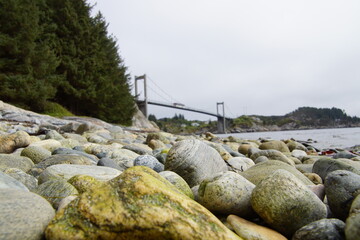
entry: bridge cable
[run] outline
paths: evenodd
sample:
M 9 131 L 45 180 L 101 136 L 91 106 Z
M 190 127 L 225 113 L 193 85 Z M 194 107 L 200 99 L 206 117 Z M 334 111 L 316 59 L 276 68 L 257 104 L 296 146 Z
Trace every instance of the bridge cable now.
M 163 99 L 163 101 L 164 99 L 166 103 L 170 102 L 172 101 L 168 101 L 170 100 L 164 97 L 164 96 L 160 94 L 154 89 L 148 85 L 147 87 L 154 93 L 159 97 Z
M 180 101 L 179 101 L 176 99 L 175 99 L 165 91 L 153 80 L 147 75 L 147 76 L 150 81 L 151 82 L 163 93 L 167 96 L 168 96 L 171 101 L 169 102 L 176 103 L 180 103 Z
M 226 111 L 230 113 L 230 114 L 233 118 L 237 118 L 236 117 L 232 112 L 228 106 L 224 104 L 225 106 Z

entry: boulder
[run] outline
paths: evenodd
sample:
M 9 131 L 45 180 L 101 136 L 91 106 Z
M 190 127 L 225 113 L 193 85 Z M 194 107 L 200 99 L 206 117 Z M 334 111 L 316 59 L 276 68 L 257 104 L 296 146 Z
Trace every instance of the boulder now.
M 0 189 L 0 228 L 1 238 L 4 239 L 20 240 L 25 239 L 39 240 L 44 239 L 44 232 L 46 227 L 55 214 L 55 212 L 51 205 L 45 199 L 38 195 L 30 192 L 19 191 L 12 189 Z
M 353 201 L 351 206 L 349 216 L 346 221 L 346 225 L 345 230 L 346 240 L 358 240 L 360 235 L 360 195 L 358 195 Z
M 139 155 L 134 161 L 134 166 L 145 166 L 150 168 L 157 172 L 160 172 L 164 170 L 164 165 L 157 160 L 154 156 L 148 155 Z
M 198 140 L 189 139 L 191 140 L 185 140 L 178 142 L 169 150 L 167 158 L 165 164 L 165 170 L 173 171 L 180 175 L 189 185 L 191 187 L 200 184 L 201 181 L 208 177 L 212 176 L 218 172 L 227 171 L 227 165 L 216 150 L 202 142 Z
M 324 180 L 329 173 L 336 170 L 345 170 L 350 171 L 359 175 L 360 175 L 360 162 L 353 161 L 348 159 L 339 159 L 325 158 L 321 158 L 315 162 L 313 168 L 313 172 L 317 174 Z
M 270 141 L 264 142 L 260 144 L 259 149 L 264 150 L 271 150 L 269 149 L 277 150 L 281 152 L 287 153 L 291 151 L 289 150 L 288 146 L 282 141 L 276 140 L 272 140 Z
M 306 152 L 307 152 L 307 148 L 302 144 L 296 141 L 293 141 L 291 140 L 287 142 L 287 145 L 290 151 L 292 152 L 294 150 L 300 150 Z
M 179 239 L 207 239 L 222 240 L 241 239 L 228 229 L 206 209 L 180 192 L 176 187 L 171 184 L 154 171 L 146 167 L 136 166 L 125 171 L 118 177 L 107 183 L 91 188 L 69 203 L 65 208 L 58 211 L 55 217 L 46 230 L 46 239 L 130 239 L 134 240 L 141 239 Z
M 230 214 L 235 214 L 239 216 L 247 217 L 255 215 L 251 206 L 250 199 L 252 191 L 256 186 L 240 175 L 234 172 L 228 171 L 224 172 L 218 173 L 212 177 L 204 180 L 201 183 L 198 190 L 198 202 L 211 211 L 215 213 L 227 215 Z
M 15 149 L 25 147 L 29 145 L 30 143 L 30 137 L 28 133 L 23 131 L 19 131 L 17 132 L 12 134 L 0 136 L 0 153 L 12 153 Z
M 69 196 L 75 195 L 79 194 L 76 188 L 66 181 L 62 179 L 53 179 L 39 185 L 34 191 L 34 192 L 48 200 L 55 209 L 57 209 L 62 199 L 63 199 Z
M 316 239 L 327 240 L 345 240 L 345 236 L 344 232 L 345 224 L 344 222 L 338 219 L 320 219 L 322 220 L 315 221 L 304 226 L 295 232 L 295 233 L 292 238 L 292 240 L 312 240 Z
M 46 139 L 54 139 L 59 141 L 65 139 L 61 134 L 54 130 L 50 130 L 46 133 L 45 138 Z
M 54 165 L 63 164 L 67 164 L 86 165 L 95 165 L 93 161 L 90 159 L 86 157 L 75 154 L 56 154 L 58 155 L 53 155 L 41 162 L 35 165 L 34 167 L 43 170 L 50 166 Z
M 36 146 L 44 148 L 50 151 L 51 152 L 55 150 L 56 149 L 61 147 L 61 143 L 58 141 L 54 139 L 47 139 L 40 141 L 31 143 L 29 146 Z
M 287 240 L 287 238 L 272 229 L 262 226 L 256 224 L 234 215 L 229 215 L 227 218 L 227 222 L 238 235 L 244 239 L 251 240 Z
M 121 169 L 119 165 L 112 159 L 105 157 L 104 157 L 102 158 L 98 161 L 97 166 L 101 166 L 110 167 L 121 171 L 125 169 Z
M 290 165 L 293 166 L 295 165 L 293 161 L 286 156 L 281 152 L 277 150 L 273 150 L 272 149 L 268 150 L 262 150 L 254 152 L 250 157 L 252 160 L 256 160 L 258 157 L 263 156 L 267 157 L 270 160 L 276 160 L 281 161 Z
M 280 161 L 273 160 L 275 161 L 268 161 L 256 164 L 247 170 L 241 173 L 240 174 L 254 184 L 257 185 L 265 178 L 276 171 L 277 170 L 282 169 L 287 171 L 291 173 L 304 183 L 306 185 L 314 185 L 314 183 L 310 181 L 310 180 L 294 167 Z
M 82 151 L 72 149 L 64 148 L 59 148 L 55 150 L 54 150 L 52 154 L 54 155 L 63 154 L 71 154 L 83 156 L 89 158 L 94 164 L 98 164 L 97 163 L 99 159 L 95 156 L 91 154 L 86 153 Z
M 45 182 L 53 178 L 61 178 L 67 180 L 76 175 L 86 175 L 91 176 L 98 180 L 103 181 L 107 181 L 111 179 L 116 177 L 121 174 L 121 171 L 113 168 L 98 166 L 81 165 L 73 164 L 57 164 L 59 165 L 54 165 L 46 168 L 41 174 L 38 179 L 40 184 L 41 183 Z
M 193 193 L 191 189 L 184 179 L 180 176 L 174 172 L 170 171 L 163 171 L 159 173 L 160 175 L 161 176 L 167 180 L 183 193 L 192 199 L 194 199 L 194 197 Z
M 152 153 L 152 149 L 148 146 L 144 144 L 135 143 L 131 143 L 133 144 L 126 145 L 122 148 L 125 149 L 127 149 L 136 153 L 140 155 L 151 155 Z
M 333 214 L 338 218 L 345 221 L 348 216 L 352 201 L 354 200 L 356 196 L 360 194 L 360 175 L 344 170 L 337 170 L 328 174 L 325 180 L 325 191 L 327 198 L 329 206 Z
M 259 216 L 275 229 L 286 236 L 290 236 L 296 232 L 300 228 L 314 221 L 327 217 L 327 209 L 324 203 L 301 181 L 288 171 L 280 169 L 276 171 L 260 182 L 255 188 L 252 193 L 251 202 L 253 208 Z
M 22 191 L 26 191 L 28 192 L 29 190 L 24 184 L 12 177 L 0 171 L 0 189 L 13 189 Z
M 20 156 L 13 154 L 0 154 L 0 168 L 16 168 L 20 169 L 25 172 L 26 172 L 31 169 L 34 165 L 34 163 L 29 158 Z
M 21 156 L 27 157 L 29 158 L 36 164 L 51 156 L 52 154 L 50 151 L 42 147 L 38 146 L 28 146 L 21 151 Z
M 26 173 L 19 169 L 15 168 L 9 168 L 5 170 L 4 173 L 10 176 L 23 184 L 31 191 L 35 189 L 38 185 L 38 180 L 34 177 Z

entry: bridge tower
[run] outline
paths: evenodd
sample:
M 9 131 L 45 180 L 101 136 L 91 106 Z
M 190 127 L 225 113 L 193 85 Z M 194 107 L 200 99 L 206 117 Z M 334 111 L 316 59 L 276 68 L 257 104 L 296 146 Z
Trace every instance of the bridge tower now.
M 141 76 L 135 76 L 135 99 L 139 108 L 140 111 L 144 114 L 147 119 L 148 115 L 148 109 L 147 105 L 148 105 L 147 91 L 146 74 L 145 74 Z M 140 92 L 139 94 L 138 89 L 138 81 L 141 80 L 145 80 L 143 81 L 144 91 L 144 99 L 142 100 L 139 99 Z
M 217 116 L 218 124 L 217 122 L 218 133 L 226 134 L 226 126 L 225 109 L 224 102 L 217 102 Z M 222 105 L 222 117 L 221 114 L 219 112 L 219 106 Z

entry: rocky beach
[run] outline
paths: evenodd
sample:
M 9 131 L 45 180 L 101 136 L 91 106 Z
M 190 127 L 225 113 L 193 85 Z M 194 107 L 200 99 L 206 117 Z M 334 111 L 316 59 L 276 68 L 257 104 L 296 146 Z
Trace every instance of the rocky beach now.
M 222 138 L 210 133 L 197 136 L 181 136 L 159 131 L 138 113 L 135 120 L 136 126 L 128 128 L 107 123 L 97 119 L 75 117 L 55 118 L 20 109 L 0 101 L 0 239 L 189 239 L 206 239 L 283 240 L 337 239 L 360 240 L 360 153 L 358 149 L 336 149 L 329 155 L 293 139 L 275 140 L 254 140 L 242 139 L 231 136 Z

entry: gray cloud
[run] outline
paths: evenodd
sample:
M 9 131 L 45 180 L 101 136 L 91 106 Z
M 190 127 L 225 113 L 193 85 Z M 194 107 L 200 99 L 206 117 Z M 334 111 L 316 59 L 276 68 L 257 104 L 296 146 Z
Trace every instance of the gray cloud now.
M 187 105 L 216 112 L 216 102 L 224 101 L 228 112 L 236 116 L 243 114 L 277 115 L 285 114 L 302 106 L 327 107 L 337 107 L 345 110 L 350 115 L 360 116 L 360 66 L 360 2 L 356 0 L 340 1 L 335 0 L 299 1 L 275 0 L 271 1 L 259 0 L 254 1 L 236 0 L 124 0 L 120 1 L 112 0 L 101 1 L 91 0 L 90 3 L 98 2 L 94 9 L 103 13 L 109 25 L 109 31 L 117 37 L 121 54 L 132 75 L 148 74 L 151 79 L 175 99 Z M 151 106 L 150 111 L 160 117 L 172 117 L 175 111 Z M 183 112 L 187 118 L 207 119 L 210 117 Z M 149 91 L 150 98 L 161 100 L 157 95 Z

